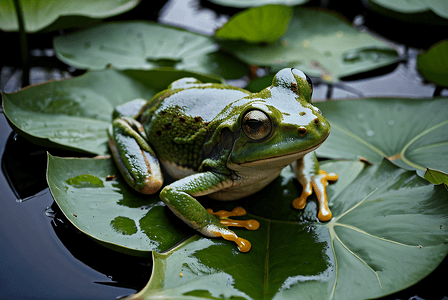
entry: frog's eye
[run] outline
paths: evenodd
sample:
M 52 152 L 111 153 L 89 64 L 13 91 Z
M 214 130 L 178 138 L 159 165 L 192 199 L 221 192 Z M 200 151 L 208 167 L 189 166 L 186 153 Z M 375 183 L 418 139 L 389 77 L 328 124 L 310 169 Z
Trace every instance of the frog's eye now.
M 312 97 L 313 91 L 313 85 L 311 80 L 309 76 L 305 74 L 306 78 L 306 80 L 310 88 L 310 98 Z
M 301 78 L 306 79 L 307 82 L 309 86 L 310 90 L 310 97 L 312 97 L 313 91 L 313 85 L 311 80 L 310 77 L 303 72 L 297 69 L 292 68 L 291 71 L 293 74 Z
M 266 137 L 270 134 L 272 126 L 270 118 L 263 112 L 259 110 L 251 110 L 244 115 L 242 122 L 242 128 L 244 132 L 250 139 L 254 140 L 258 140 L 262 139 Z

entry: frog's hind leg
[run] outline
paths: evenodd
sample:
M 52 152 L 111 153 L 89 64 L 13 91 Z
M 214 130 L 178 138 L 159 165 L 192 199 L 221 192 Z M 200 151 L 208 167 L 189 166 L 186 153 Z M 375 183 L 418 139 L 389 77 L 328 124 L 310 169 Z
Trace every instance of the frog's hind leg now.
M 226 212 L 222 211 L 215 213 L 211 210 L 207 210 L 193 197 L 205 195 L 215 192 L 219 185 L 226 180 L 226 177 L 209 171 L 205 172 L 197 173 L 181 179 L 163 188 L 159 196 L 172 212 L 191 227 L 206 236 L 211 237 L 220 237 L 235 242 L 241 252 L 248 252 L 251 248 L 251 242 L 239 237 L 231 230 L 226 226 L 239 226 L 254 230 L 260 226 L 256 220 L 238 221 L 228 219 L 229 216 L 237 216 L 244 215 L 245 211 L 241 208 L 237 208 L 230 212 Z

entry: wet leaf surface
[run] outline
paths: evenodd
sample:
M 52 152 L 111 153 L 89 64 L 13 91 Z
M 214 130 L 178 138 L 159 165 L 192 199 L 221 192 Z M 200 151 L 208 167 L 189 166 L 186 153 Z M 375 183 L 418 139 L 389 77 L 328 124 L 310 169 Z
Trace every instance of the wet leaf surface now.
M 323 10 L 311 9 L 296 7 L 287 30 L 275 43 L 267 46 L 261 46 L 238 42 L 220 42 L 224 47 L 235 54 L 240 59 L 250 64 L 271 67 L 273 72 L 285 67 L 292 67 L 300 69 L 310 76 L 321 77 L 327 81 L 337 81 L 340 77 L 352 75 L 393 64 L 398 60 L 397 52 L 384 43 L 368 35 L 357 30 L 338 15 Z
M 47 176 L 50 189 L 56 202 L 70 222 L 81 231 L 110 248 L 129 254 L 140 256 L 149 256 L 148 251 L 164 252 L 195 232 L 185 227 L 181 221 L 174 217 L 160 200 L 158 195 L 150 196 L 140 194 L 132 190 L 121 178 L 111 159 L 61 158 L 49 155 Z
M 448 150 L 448 112 L 447 108 L 448 98 L 420 99 L 402 99 L 398 98 L 380 99 L 372 98 L 348 101 L 333 101 L 316 103 L 331 125 L 331 133 L 328 139 L 317 151 L 318 155 L 331 158 L 359 159 L 363 158 L 372 163 L 380 163 L 383 157 L 387 157 L 396 164 L 404 168 L 424 170 L 428 167 L 440 170 L 444 172 L 448 172 L 448 163 L 445 157 Z
M 54 41 L 54 48 L 59 59 L 70 65 L 80 69 L 90 69 L 94 70 L 103 69 L 110 65 L 119 70 L 133 69 L 138 70 L 146 70 L 167 67 L 182 70 L 218 75 L 222 72 L 233 74 L 247 71 L 247 67 L 236 59 L 232 57 L 226 56 L 226 62 L 231 65 L 223 64 L 222 53 L 217 52 L 218 46 L 212 38 L 175 27 L 166 26 L 146 21 L 130 21 L 126 22 L 113 22 L 86 29 L 67 35 L 56 37 Z
M 219 39 L 242 40 L 251 43 L 262 43 L 260 42 L 270 43 L 274 42 L 286 31 L 292 12 L 292 8 L 287 6 L 279 5 L 266 5 L 264 6 L 256 7 L 246 10 L 231 17 L 229 21 L 224 26 L 217 30 L 214 36 Z
M 349 176 L 349 180 L 342 183 L 338 182 L 330 187 L 334 218 L 328 223 L 313 222 L 291 208 L 292 199 L 299 194 L 287 187 L 292 181 L 292 173 L 286 169 L 271 188 L 245 201 L 251 217 L 260 221 L 260 229 L 256 231 L 237 230 L 238 234 L 252 242 L 252 250 L 246 254 L 238 252 L 232 243 L 217 239 L 209 239 L 196 235 L 166 253 L 153 253 L 154 269 L 152 277 L 147 286 L 134 297 L 146 299 L 173 298 L 180 299 L 218 298 L 253 299 L 362 299 L 380 297 L 411 285 L 433 270 L 448 252 L 446 228 L 448 217 L 447 189 L 442 186 L 433 186 L 413 172 L 401 169 L 384 160 L 381 164 L 368 167 L 363 170 L 360 162 L 331 162 L 322 167 L 328 171 L 340 170 L 341 178 Z M 275 210 L 289 210 L 289 220 L 273 211 L 272 205 L 265 207 L 261 204 L 267 199 L 275 199 Z M 309 202 L 306 209 L 315 213 L 315 203 Z M 259 211 L 253 212 L 250 207 L 257 207 Z M 285 190 L 290 194 L 285 197 Z
M 431 11 L 439 16 L 444 18 L 448 18 L 448 5 L 445 1 L 432 0 L 418 1 L 398 0 L 394 1 L 380 0 L 368 0 L 378 5 L 388 9 L 394 11 L 407 14 L 418 13 L 427 11 Z

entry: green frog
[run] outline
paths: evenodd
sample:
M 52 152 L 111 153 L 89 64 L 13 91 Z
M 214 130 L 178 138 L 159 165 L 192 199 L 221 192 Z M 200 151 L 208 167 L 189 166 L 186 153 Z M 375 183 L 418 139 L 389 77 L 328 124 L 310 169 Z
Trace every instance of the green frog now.
M 297 210 L 305 207 L 307 198 L 315 190 L 319 204 L 318 219 L 323 222 L 331 219 L 325 188 L 330 180 L 337 180 L 337 175 L 319 170 L 319 165 L 313 151 L 322 144 L 329 135 L 330 125 L 317 108 L 310 103 L 313 90 L 311 79 L 298 69 L 284 68 L 275 75 L 271 86 L 257 93 L 251 93 L 243 89 L 223 84 L 203 83 L 194 78 L 185 78 L 175 81 L 165 90 L 157 94 L 149 101 L 137 99 L 115 108 L 112 125 L 109 131 L 109 145 L 116 164 L 127 183 L 136 190 L 145 194 L 154 194 L 163 187 L 162 167 L 175 181 L 161 189 L 160 198 L 174 214 L 203 235 L 210 237 L 220 237 L 235 242 L 242 253 L 251 249 L 250 242 L 237 236 L 228 226 L 244 227 L 250 230 L 257 230 L 260 224 L 255 220 L 233 220 L 228 217 L 245 215 L 245 210 L 239 206 L 230 212 L 224 211 L 215 212 L 202 206 L 195 197 L 207 195 L 214 199 L 226 201 L 238 199 L 258 192 L 276 178 L 285 166 L 291 165 L 299 182 L 303 187 L 302 195 L 292 203 Z

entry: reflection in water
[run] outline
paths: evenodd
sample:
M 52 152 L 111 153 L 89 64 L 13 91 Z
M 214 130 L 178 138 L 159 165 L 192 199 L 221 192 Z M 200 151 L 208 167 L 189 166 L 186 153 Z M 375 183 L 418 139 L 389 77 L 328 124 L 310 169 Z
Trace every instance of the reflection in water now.
M 120 253 L 112 250 L 101 245 L 82 233 L 68 221 L 55 202 L 47 211 L 53 211 L 53 218 L 51 222 L 52 227 L 57 236 L 66 248 L 75 258 L 91 268 L 109 277 L 112 281 L 102 282 L 95 282 L 100 284 L 132 289 L 138 291 L 144 287 L 149 279 L 151 273 L 152 263 L 151 258 L 140 258 Z
M 13 132 L 10 135 L 6 142 L 6 146 L 3 154 L 1 163 L 3 172 L 8 181 L 9 185 L 19 201 L 29 200 L 39 195 L 47 187 L 46 178 L 46 150 L 31 143 Z

